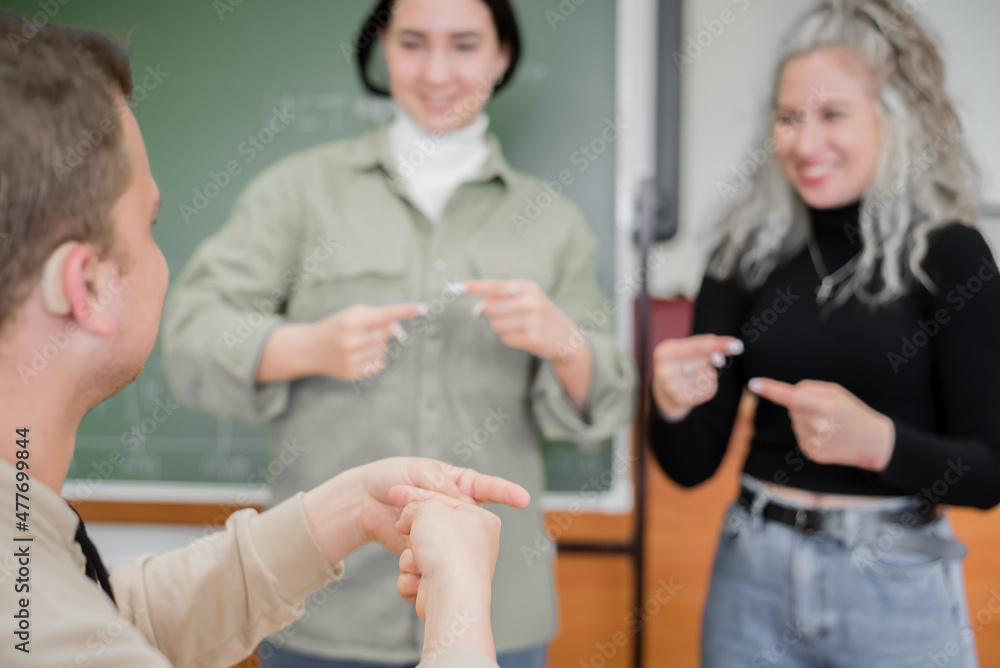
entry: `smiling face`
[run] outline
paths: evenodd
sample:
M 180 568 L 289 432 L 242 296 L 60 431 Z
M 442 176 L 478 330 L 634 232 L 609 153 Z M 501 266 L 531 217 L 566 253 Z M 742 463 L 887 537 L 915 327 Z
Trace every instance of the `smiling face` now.
M 876 89 L 874 78 L 860 59 L 847 50 L 832 47 L 819 49 L 788 62 L 782 73 L 775 112 L 775 137 L 778 157 L 787 178 L 808 205 L 818 209 L 828 209 L 848 204 L 862 197 L 875 176 L 880 152 L 881 137 L 875 99 Z
M 491 11 L 482 0 L 397 0 L 390 23 L 381 38 L 389 72 L 389 90 L 395 101 L 427 132 L 448 132 L 470 125 L 488 100 L 496 83 L 502 78 L 509 61 L 509 50 L 500 44 Z

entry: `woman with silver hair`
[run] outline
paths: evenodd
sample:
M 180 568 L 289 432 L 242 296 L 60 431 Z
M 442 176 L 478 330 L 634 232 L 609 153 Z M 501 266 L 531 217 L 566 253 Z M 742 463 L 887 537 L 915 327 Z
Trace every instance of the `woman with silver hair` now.
M 954 540 L 942 504 L 990 508 L 1000 501 L 1000 345 L 1000 282 L 993 254 L 974 225 L 979 206 L 977 173 L 945 86 L 939 52 L 912 14 L 888 0 L 827 0 L 800 18 L 785 40 L 775 72 L 769 120 L 761 142 L 775 155 L 750 176 L 723 215 L 695 309 L 693 336 L 661 342 L 655 353 L 650 443 L 665 473 L 682 486 L 697 485 L 714 475 L 726 451 L 744 387 L 758 395 L 754 432 L 739 494 L 726 516 L 715 560 L 703 627 L 702 665 L 975 666 L 976 656 L 960 566 L 966 549 Z

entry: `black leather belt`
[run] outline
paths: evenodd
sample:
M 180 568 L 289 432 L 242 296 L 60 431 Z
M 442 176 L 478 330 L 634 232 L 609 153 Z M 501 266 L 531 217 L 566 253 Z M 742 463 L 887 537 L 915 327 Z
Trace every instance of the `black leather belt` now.
M 844 509 L 831 508 L 827 509 L 812 509 L 796 508 L 769 501 L 761 510 L 761 515 L 766 519 L 788 525 L 803 533 L 836 533 L 842 526 Z M 876 522 L 900 524 L 911 528 L 926 525 L 938 519 L 941 515 L 940 505 L 914 503 L 911 507 L 890 511 L 879 511 L 871 513 L 869 519 Z M 751 509 L 759 494 L 745 487 L 741 487 L 738 501 L 744 508 Z

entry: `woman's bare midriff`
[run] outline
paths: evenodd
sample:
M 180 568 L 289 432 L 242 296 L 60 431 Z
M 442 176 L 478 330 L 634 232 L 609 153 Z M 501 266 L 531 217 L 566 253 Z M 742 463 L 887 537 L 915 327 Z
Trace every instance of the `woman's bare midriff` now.
M 862 505 L 876 501 L 885 501 L 888 497 L 834 494 L 830 493 L 818 493 L 774 484 L 760 481 L 777 500 L 784 500 L 799 505 L 816 508 L 827 508 L 850 507 Z

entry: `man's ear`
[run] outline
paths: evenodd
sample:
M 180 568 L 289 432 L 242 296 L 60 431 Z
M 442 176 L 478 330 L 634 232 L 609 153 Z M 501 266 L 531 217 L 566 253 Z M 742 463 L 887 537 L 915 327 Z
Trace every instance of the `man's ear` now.
M 116 331 L 116 325 L 112 320 L 100 315 L 93 307 L 92 302 L 96 301 L 103 283 L 100 279 L 100 263 L 90 245 L 72 241 L 65 243 L 55 250 L 46 262 L 43 272 L 41 285 L 43 299 L 47 310 L 54 315 L 66 315 L 75 320 L 83 330 L 98 335 L 110 335 Z

